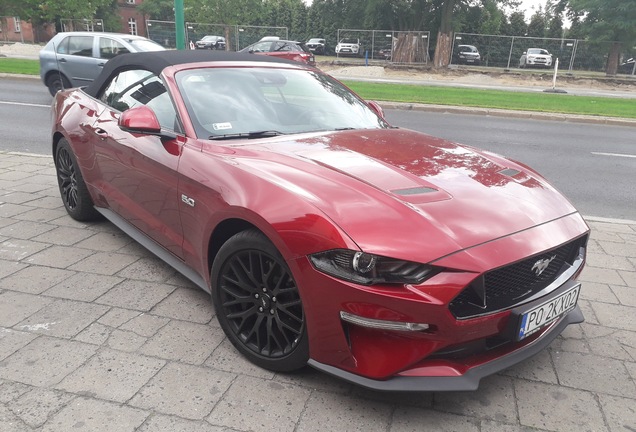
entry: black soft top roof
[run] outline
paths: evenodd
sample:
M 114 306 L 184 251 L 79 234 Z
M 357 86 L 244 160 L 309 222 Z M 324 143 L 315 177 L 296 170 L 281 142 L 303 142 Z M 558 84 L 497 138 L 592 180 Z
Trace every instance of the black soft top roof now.
M 159 76 L 166 67 L 182 64 L 205 62 L 251 62 L 278 63 L 302 66 L 301 64 L 289 60 L 276 58 L 271 56 L 232 52 L 201 50 L 167 50 L 165 51 L 142 52 L 122 54 L 115 57 L 107 62 L 99 76 L 85 88 L 85 92 L 93 97 L 97 97 L 98 92 L 114 73 L 128 69 L 145 69 Z

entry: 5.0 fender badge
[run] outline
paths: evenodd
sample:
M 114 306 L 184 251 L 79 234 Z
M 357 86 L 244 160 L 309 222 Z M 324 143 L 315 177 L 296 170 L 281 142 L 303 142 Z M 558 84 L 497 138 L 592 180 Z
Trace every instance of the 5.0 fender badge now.
M 183 194 L 182 193 L 181 198 L 182 202 L 192 207 L 196 206 L 195 205 L 195 200 Z

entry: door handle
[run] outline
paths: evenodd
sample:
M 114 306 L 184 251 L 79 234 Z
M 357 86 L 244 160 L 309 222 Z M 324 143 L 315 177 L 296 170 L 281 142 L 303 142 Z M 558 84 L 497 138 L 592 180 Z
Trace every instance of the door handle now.
M 65 63 L 68 61 L 64 58 L 62 58 L 56 61 L 60 62 L 58 63 Z

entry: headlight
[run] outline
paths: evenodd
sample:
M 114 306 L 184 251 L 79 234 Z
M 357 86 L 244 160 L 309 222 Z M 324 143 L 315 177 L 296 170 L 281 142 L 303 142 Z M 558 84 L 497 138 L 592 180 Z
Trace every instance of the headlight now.
M 309 258 L 315 269 L 337 278 L 365 285 L 388 283 L 403 284 L 418 284 L 437 273 L 438 269 L 429 265 L 370 254 L 364 252 L 342 249 L 337 249 L 309 255 Z

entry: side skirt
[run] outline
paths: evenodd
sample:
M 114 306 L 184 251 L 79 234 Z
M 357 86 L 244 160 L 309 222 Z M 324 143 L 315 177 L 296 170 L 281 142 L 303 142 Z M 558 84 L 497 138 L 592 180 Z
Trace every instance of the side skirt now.
M 96 207 L 94 208 L 108 220 L 156 256 L 172 267 L 195 284 L 206 292 L 210 293 L 210 289 L 205 281 L 200 275 L 178 258 L 163 248 L 153 240 L 120 216 L 111 210 L 104 208 Z

